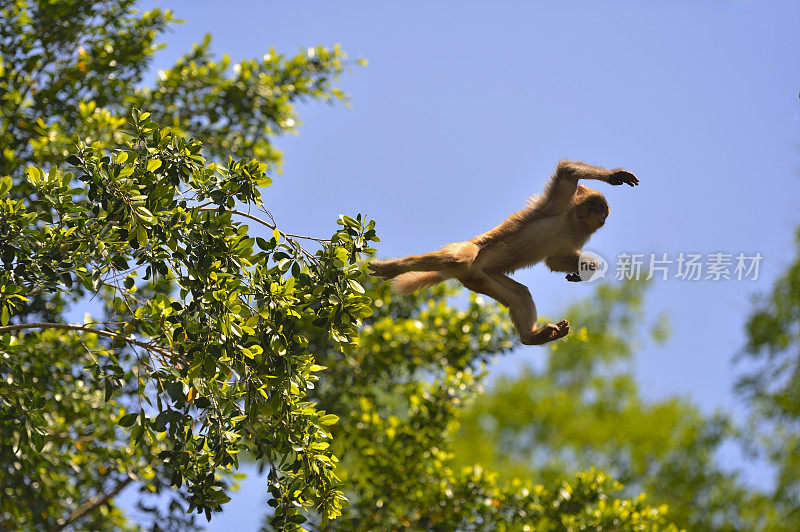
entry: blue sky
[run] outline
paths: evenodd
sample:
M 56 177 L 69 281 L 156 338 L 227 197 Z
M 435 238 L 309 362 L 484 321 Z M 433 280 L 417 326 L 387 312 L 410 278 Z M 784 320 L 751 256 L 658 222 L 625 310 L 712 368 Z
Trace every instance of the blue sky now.
M 352 58 L 367 57 L 369 67 L 354 67 L 339 83 L 351 97 L 351 107 L 314 104 L 302 106 L 300 135 L 278 140 L 285 155 L 284 172 L 266 192 L 265 202 L 286 230 L 322 236 L 332 234 L 338 213 L 366 212 L 377 221 L 380 256 L 399 256 L 435 249 L 448 242 L 467 239 L 497 224 L 539 190 L 559 159 L 570 158 L 634 171 L 642 182 L 638 188 L 597 186 L 612 205 L 609 221 L 586 247 L 612 260 L 619 253 L 762 253 L 759 281 L 656 281 L 647 295 L 647 314 L 652 318 L 665 311 L 671 319 L 672 337 L 664 347 L 645 345 L 635 359 L 635 373 L 647 398 L 687 395 L 708 412 L 718 409 L 737 414 L 741 407 L 730 391 L 736 372 L 730 359 L 743 345 L 742 327 L 754 295 L 766 291 L 794 256 L 793 229 L 800 224 L 799 121 L 800 3 L 783 1 L 585 2 L 308 2 L 202 2 L 145 0 L 141 7 L 171 7 L 184 22 L 163 38 L 169 46 L 157 54 L 153 72 L 169 66 L 207 32 L 213 33 L 212 49 L 235 60 L 263 55 L 270 45 L 287 54 L 312 45 L 340 43 Z M 556 319 L 567 304 L 592 293 L 592 284 L 571 283 L 539 266 L 514 276 L 530 287 L 540 313 Z M 263 486 L 249 481 L 210 529 L 254 529 L 261 517 Z M 524 363 L 539 361 L 542 352 L 528 347 L 498 361 L 491 371 L 514 374 Z M 743 466 L 753 482 L 764 482 L 764 473 L 728 451 L 719 457 L 729 467 Z

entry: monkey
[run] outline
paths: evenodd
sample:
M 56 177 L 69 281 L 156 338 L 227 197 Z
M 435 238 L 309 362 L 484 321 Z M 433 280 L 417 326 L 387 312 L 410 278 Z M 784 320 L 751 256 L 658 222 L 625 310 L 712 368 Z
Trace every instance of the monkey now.
M 568 320 L 537 326 L 537 311 L 529 289 L 508 276 L 511 272 L 543 261 L 552 272 L 567 272 L 566 280 L 572 282 L 582 281 L 578 271 L 581 250 L 592 234 L 603 226 L 609 213 L 608 203 L 600 192 L 578 184 L 580 179 L 604 181 L 609 184 L 636 186 L 640 182 L 634 174 L 621 168 L 609 169 L 577 161 L 561 160 L 542 193 L 531 197 L 524 208 L 515 212 L 498 226 L 467 241 L 448 244 L 438 251 L 396 259 L 370 261 L 368 267 L 373 275 L 392 281 L 394 291 L 402 295 L 454 278 L 469 290 L 491 297 L 507 308 L 512 322 L 523 345 L 539 345 L 562 338 L 570 332 Z

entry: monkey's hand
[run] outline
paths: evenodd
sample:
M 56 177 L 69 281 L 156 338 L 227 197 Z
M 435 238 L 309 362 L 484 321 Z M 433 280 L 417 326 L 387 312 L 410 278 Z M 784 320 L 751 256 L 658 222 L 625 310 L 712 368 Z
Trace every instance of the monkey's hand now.
M 639 181 L 637 177 L 632 173 L 622 169 L 617 169 L 613 171 L 612 175 L 608 177 L 607 182 L 612 185 L 618 185 L 627 184 L 632 187 L 638 185 Z
M 566 280 L 570 282 L 581 282 L 582 280 L 579 273 L 570 273 L 565 276 Z

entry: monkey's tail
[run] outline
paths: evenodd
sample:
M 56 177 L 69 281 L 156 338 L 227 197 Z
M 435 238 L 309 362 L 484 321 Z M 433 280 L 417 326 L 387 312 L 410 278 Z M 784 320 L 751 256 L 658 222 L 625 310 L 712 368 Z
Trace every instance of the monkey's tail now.
M 442 272 L 428 271 L 416 271 L 400 274 L 392 279 L 393 290 L 400 295 L 407 295 L 426 287 L 435 285 L 448 278 L 440 273 Z

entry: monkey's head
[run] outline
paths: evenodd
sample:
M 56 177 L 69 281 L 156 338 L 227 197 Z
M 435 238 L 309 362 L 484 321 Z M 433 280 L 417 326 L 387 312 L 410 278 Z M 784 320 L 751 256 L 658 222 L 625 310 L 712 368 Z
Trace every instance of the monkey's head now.
M 596 231 L 603 226 L 609 213 L 609 207 L 607 202 L 603 195 L 597 191 L 586 187 L 580 186 L 575 199 L 574 212 L 578 222 L 584 230 L 591 233 Z

